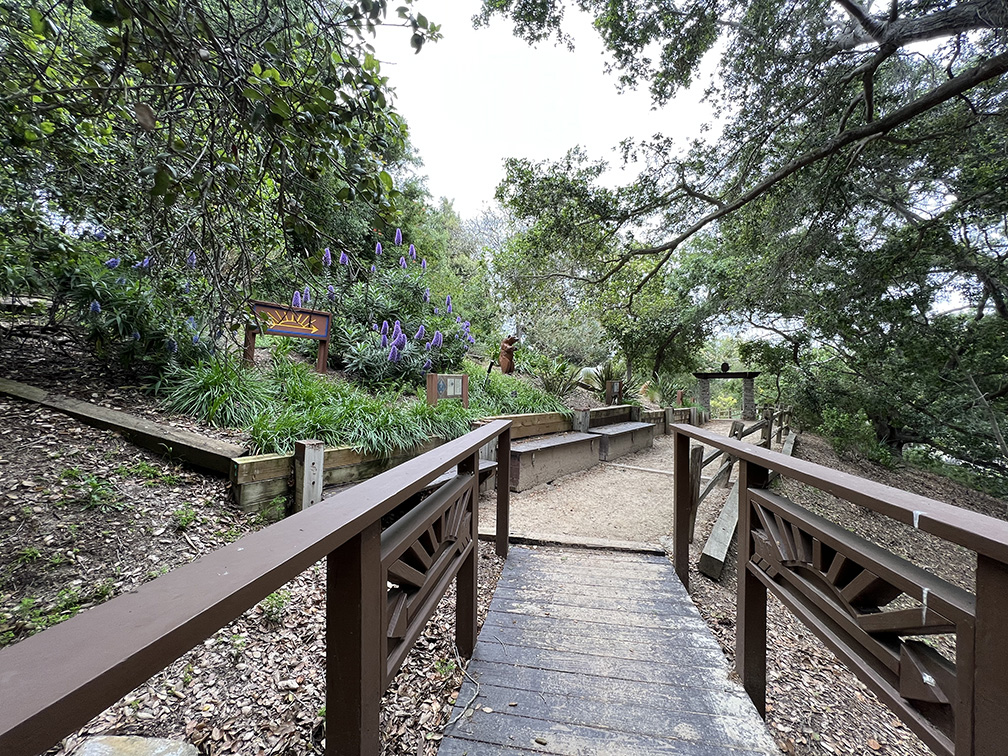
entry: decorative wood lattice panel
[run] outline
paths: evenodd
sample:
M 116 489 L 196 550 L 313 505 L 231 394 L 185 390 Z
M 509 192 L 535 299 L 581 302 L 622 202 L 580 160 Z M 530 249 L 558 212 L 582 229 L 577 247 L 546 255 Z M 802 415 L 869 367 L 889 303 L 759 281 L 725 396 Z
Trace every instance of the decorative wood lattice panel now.
M 975 622 L 975 596 L 775 494 L 750 488 L 752 555 L 748 568 L 853 669 L 937 754 L 970 753 L 972 735 L 973 645 Z M 954 636 L 955 654 L 943 653 L 934 636 Z
M 474 547 L 473 534 L 473 500 L 474 475 L 460 475 L 442 487 L 382 533 L 382 550 L 381 567 L 388 590 L 383 615 L 383 625 L 386 629 L 385 648 L 386 667 L 384 685 L 388 685 L 465 559 Z

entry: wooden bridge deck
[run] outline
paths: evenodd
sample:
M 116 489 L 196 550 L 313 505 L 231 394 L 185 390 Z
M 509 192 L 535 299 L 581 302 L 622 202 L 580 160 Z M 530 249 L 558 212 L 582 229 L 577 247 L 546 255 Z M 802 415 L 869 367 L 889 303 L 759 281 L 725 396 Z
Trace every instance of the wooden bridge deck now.
M 510 553 L 467 672 L 476 682 L 465 680 L 438 756 L 531 753 L 584 756 L 590 754 L 679 754 L 693 756 L 768 756 L 778 752 L 763 723 L 740 685 L 729 679 L 728 662 L 666 559 L 661 557 L 553 548 L 513 548 Z

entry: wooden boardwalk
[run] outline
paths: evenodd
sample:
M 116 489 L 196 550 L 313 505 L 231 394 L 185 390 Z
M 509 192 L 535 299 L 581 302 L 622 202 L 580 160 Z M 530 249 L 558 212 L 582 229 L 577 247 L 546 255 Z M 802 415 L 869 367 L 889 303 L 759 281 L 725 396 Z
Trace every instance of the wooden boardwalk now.
M 766 756 L 779 753 L 742 687 L 728 678 L 729 667 L 720 649 L 665 557 L 554 548 L 515 548 L 511 550 L 467 672 L 476 681 L 465 680 L 439 751 L 439 756 L 533 753 L 571 756 L 677 754 L 693 756 Z

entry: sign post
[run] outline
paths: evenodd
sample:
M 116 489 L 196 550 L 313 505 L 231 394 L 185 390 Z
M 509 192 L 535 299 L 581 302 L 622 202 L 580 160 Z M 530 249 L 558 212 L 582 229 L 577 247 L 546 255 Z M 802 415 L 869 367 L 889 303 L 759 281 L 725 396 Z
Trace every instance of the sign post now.
M 244 362 L 250 366 L 254 360 L 256 334 L 260 333 L 298 338 L 306 338 L 320 341 L 316 367 L 316 371 L 323 374 L 327 372 L 331 317 L 331 313 L 303 308 L 297 308 L 280 304 L 256 301 L 249 302 L 254 317 L 258 325 L 245 327 Z
M 465 374 L 444 374 L 428 373 L 426 377 L 427 400 L 429 405 L 435 406 L 440 399 L 461 399 L 464 408 L 469 408 L 469 376 Z

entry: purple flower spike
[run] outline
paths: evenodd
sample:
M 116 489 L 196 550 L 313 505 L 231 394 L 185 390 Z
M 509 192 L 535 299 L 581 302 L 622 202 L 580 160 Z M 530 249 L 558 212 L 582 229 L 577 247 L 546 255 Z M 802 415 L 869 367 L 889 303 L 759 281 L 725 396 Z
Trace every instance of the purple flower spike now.
M 456 323 L 461 323 L 461 318 L 462 317 L 458 316 L 456 318 Z
M 436 347 L 441 347 L 443 344 L 443 334 L 438 330 L 436 330 L 434 336 L 432 340 L 432 345 Z
M 169 339 L 166 343 L 166 348 L 169 353 L 176 353 L 178 349 L 178 343 L 173 339 Z
M 439 315 L 440 313 L 440 311 L 438 307 L 435 307 L 434 309 L 434 313 L 435 315 Z
M 302 300 L 304 305 L 308 305 L 310 301 L 310 290 L 308 285 L 306 285 L 303 292 L 302 296 Z
M 106 267 L 110 269 L 114 269 L 118 267 L 121 261 L 120 258 L 114 258 L 116 257 L 110 259 L 105 262 Z
M 424 257 L 421 261 L 421 269 L 425 271 L 426 271 L 427 267 L 427 262 L 425 258 Z
M 389 351 L 388 360 L 391 362 L 398 362 L 400 359 L 399 351 L 394 344 Z
M 103 241 L 107 235 L 104 230 L 100 229 L 94 233 L 94 237 L 99 241 Z
M 332 262 L 332 258 L 330 248 L 326 247 L 323 252 L 322 259 L 323 265 L 327 267 L 331 266 Z M 342 258 L 341 261 L 342 264 Z
M 141 264 L 141 267 L 146 268 L 148 268 L 150 263 L 150 257 L 146 255 Z
M 388 339 L 387 334 L 383 333 L 381 336 L 381 345 L 383 348 L 388 346 Z
M 376 256 L 380 256 L 382 253 L 382 246 L 380 242 L 379 241 L 376 245 L 375 252 Z
M 189 294 L 191 290 L 191 285 L 189 281 L 186 281 L 183 287 L 183 291 L 185 294 Z
M 300 308 L 302 305 L 301 295 L 299 291 L 295 290 L 292 296 L 292 307 L 296 308 Z
M 372 330 L 376 332 L 379 330 L 377 323 L 373 323 L 373 327 Z
M 425 328 L 423 324 L 421 324 L 414 338 L 417 340 L 423 339 L 425 336 Z
M 328 294 L 328 298 L 331 302 L 335 302 L 336 296 L 334 287 L 330 284 L 327 288 Z
M 407 343 L 407 339 L 404 333 L 400 333 L 398 337 L 394 342 L 394 346 L 401 350 L 405 349 Z
M 432 366 L 432 363 L 430 359 L 427 359 L 424 364 L 422 368 L 424 372 L 429 372 Z
M 349 261 L 348 257 L 345 252 L 340 252 L 339 263 L 342 265 L 348 265 Z
M 425 303 L 429 303 L 430 299 L 430 292 L 428 287 L 426 290 L 425 288 L 424 301 Z
M 370 268 L 370 270 L 372 274 L 376 272 L 376 268 L 375 264 L 372 264 Z
M 429 352 L 430 351 L 432 346 L 431 342 L 426 342 L 425 345 L 425 350 Z
M 395 320 L 392 330 L 392 338 L 397 339 L 399 334 L 402 333 L 401 324 L 399 320 Z
M 402 233 L 400 228 L 397 228 L 394 237 L 394 243 L 398 246 L 402 244 Z
M 450 295 L 449 294 L 446 298 L 446 311 L 449 315 L 450 314 L 452 313 L 452 304 Z
M 187 266 L 192 269 L 195 269 L 197 264 L 197 260 L 195 252 L 191 251 L 187 257 L 186 262 Z
M 90 312 L 96 314 L 101 312 L 101 306 L 97 300 L 92 300 L 89 308 Z
M 416 259 L 416 252 L 414 244 L 410 244 L 408 250 L 410 258 L 415 261 Z
M 400 267 L 404 269 L 407 267 L 407 263 L 404 256 L 401 256 L 399 262 Z
M 132 335 L 133 340 L 135 341 L 139 341 L 141 337 L 140 333 L 138 331 L 134 331 Z
M 199 343 L 200 338 L 198 334 L 194 334 L 192 337 L 192 343 L 195 345 Z
M 387 335 L 389 329 L 389 325 L 386 319 L 382 324 L 381 328 L 381 332 L 382 336 Z
M 470 335 L 468 339 L 468 342 L 471 344 L 475 344 L 475 338 Z

